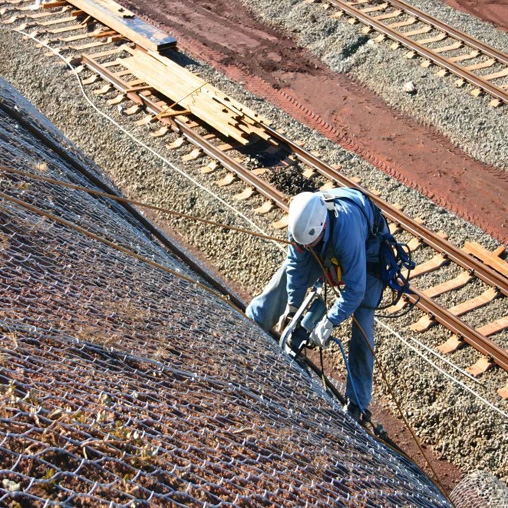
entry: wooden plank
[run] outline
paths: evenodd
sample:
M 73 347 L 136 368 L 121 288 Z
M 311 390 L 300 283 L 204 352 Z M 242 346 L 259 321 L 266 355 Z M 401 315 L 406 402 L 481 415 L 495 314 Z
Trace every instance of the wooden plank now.
M 200 171 L 203 174 L 207 174 L 211 173 L 219 168 L 220 168 L 220 164 L 217 161 L 213 160 L 208 165 L 201 168 Z
M 259 207 L 254 210 L 255 213 L 261 214 L 265 214 L 271 211 L 275 206 L 273 202 L 269 200 Z
M 232 111 L 236 111 L 237 115 L 241 116 L 245 122 L 251 123 L 253 126 L 261 123 L 268 126 L 272 123 L 268 119 L 262 116 L 257 112 L 253 110 L 217 89 L 213 89 L 213 100 L 217 101 L 222 105 Z M 150 51 L 149 54 L 165 65 L 168 65 L 168 62 L 173 62 L 167 58 Z M 205 86 L 205 90 L 209 89 Z
M 490 67 L 496 63 L 496 59 L 495 61 L 494 57 L 483 62 L 465 67 L 463 69 L 467 71 L 470 71 L 477 70 Z
M 55 29 L 46 31 L 50 34 L 56 35 L 58 34 L 76 31 L 85 29 L 87 27 L 85 27 L 78 25 L 71 25 L 73 26 L 69 26 Z
M 69 17 L 64 17 L 48 21 L 38 22 L 38 26 L 44 26 L 48 27 L 54 25 L 65 23 L 74 22 L 75 18 L 71 16 L 67 16 Z
M 116 31 L 133 42 L 148 50 L 159 51 L 176 45 L 177 41 L 175 38 L 141 20 L 133 13 L 112 0 L 69 0 L 69 3 L 82 10 L 100 22 Z
M 73 42 L 89 38 L 93 38 L 93 34 L 101 32 L 99 30 L 95 30 L 97 31 L 93 32 L 82 34 L 57 39 L 61 42 Z
M 497 79 L 499 78 L 508 76 L 508 68 L 504 68 L 506 69 L 490 74 L 482 76 L 483 79 L 486 80 L 490 80 Z
M 448 61 L 454 63 L 469 59 L 472 59 L 478 57 L 480 53 L 478 50 L 475 50 L 471 52 L 470 53 L 449 58 Z
M 412 25 L 412 24 L 416 23 L 417 20 L 414 16 L 403 21 L 387 25 L 387 28 L 394 29 Z
M 433 298 L 447 292 L 461 288 L 465 285 L 472 279 L 472 275 L 465 271 L 453 279 L 423 291 L 423 293 L 430 298 Z
M 417 237 L 413 237 L 407 244 L 408 248 L 409 248 L 410 252 L 414 252 L 418 249 L 422 247 L 423 243 L 423 241 L 421 238 Z
M 32 14 L 25 14 L 21 16 L 23 18 L 34 19 L 42 19 L 44 18 L 53 16 L 66 12 L 67 9 L 62 9 L 61 11 L 57 12 L 39 12 Z
M 82 51 L 90 49 L 95 48 L 101 47 L 107 45 L 107 42 L 96 41 L 95 42 L 91 42 L 86 44 L 78 45 L 73 45 L 67 46 L 71 49 L 77 51 Z
M 275 229 L 282 229 L 288 226 L 288 216 L 286 215 L 284 215 L 281 219 L 272 223 L 272 227 Z
M 410 274 L 411 279 L 423 274 L 429 273 L 438 269 L 450 261 L 447 258 L 441 254 L 438 254 L 430 260 L 424 263 L 418 264 L 414 270 Z
M 249 198 L 256 193 L 255 189 L 251 187 L 246 187 L 242 192 L 237 194 L 232 197 L 237 200 L 245 200 Z
M 55 1 L 53 2 L 43 3 L 41 6 L 41 8 L 45 9 L 56 8 L 54 7 L 64 6 L 68 4 L 68 2 L 66 1 Z
M 442 41 L 448 37 L 447 34 L 441 33 L 429 38 L 416 41 L 419 45 L 430 44 L 436 42 Z
M 204 154 L 200 148 L 196 146 L 191 152 L 187 154 L 182 156 L 182 161 L 187 161 L 196 160 L 204 156 Z
M 504 399 L 508 399 L 508 383 L 505 387 L 498 390 L 498 394 Z
M 452 335 L 446 342 L 436 348 L 443 354 L 448 354 L 456 351 L 466 345 L 465 341 L 456 335 Z
M 255 127 L 244 124 L 235 119 L 237 115 L 236 111 L 225 107 L 227 101 L 217 101 L 216 97 L 221 95 L 219 91 L 200 78 L 169 59 L 154 58 L 152 54 L 148 54 L 139 50 L 133 50 L 131 58 L 122 59 L 122 65 L 131 71 L 131 73 L 153 87 L 165 96 L 174 100 L 174 104 L 191 111 L 193 115 L 225 135 L 231 137 L 243 145 L 247 144 L 251 135 L 258 131 Z M 243 125 L 241 129 L 232 124 Z
M 448 312 L 456 316 L 460 316 L 485 305 L 492 301 L 497 296 L 497 292 L 494 288 L 490 288 L 477 297 L 464 302 L 448 309 Z M 426 315 L 410 326 L 410 329 L 416 332 L 422 332 L 427 330 L 436 324 L 435 319 L 431 316 Z
M 252 173 L 257 176 L 261 176 L 271 171 L 269 169 L 264 167 L 259 167 L 261 168 L 256 168 L 252 170 Z
M 420 27 L 422 28 L 417 28 L 408 32 L 404 32 L 404 37 L 412 37 L 415 35 L 420 35 L 428 33 L 432 30 L 432 27 L 427 25 L 428 26 Z
M 456 316 L 460 316 L 467 313 L 477 309 L 489 303 L 497 297 L 498 293 L 495 288 L 488 288 L 485 292 L 478 296 L 472 299 L 468 300 L 448 309 L 450 313 Z
M 508 263 L 499 257 L 506 251 L 504 246 L 499 247 L 496 251 L 492 252 L 486 249 L 476 242 L 466 242 L 464 245 L 463 250 L 467 253 L 472 255 L 483 261 L 487 265 L 504 275 L 508 278 Z
M 508 328 L 508 316 L 499 319 L 495 321 L 481 327 L 477 329 L 478 332 L 487 337 L 500 332 Z
M 422 332 L 427 330 L 438 322 L 431 316 L 426 315 L 421 318 L 415 323 L 411 324 L 409 328 L 413 331 L 418 332 Z
M 494 362 L 489 359 L 485 357 L 481 357 L 475 364 L 467 368 L 466 367 L 466 371 L 475 377 L 478 377 L 494 366 Z
M 362 9 L 358 9 L 364 14 L 365 14 L 373 12 L 383 11 L 390 5 L 387 3 L 382 3 L 384 4 L 379 4 L 374 6 L 368 7 Z
M 187 139 L 183 137 L 180 137 L 170 144 L 166 144 L 167 148 L 172 149 L 177 149 L 187 144 L 188 143 Z
M 220 180 L 216 182 L 218 186 L 223 187 L 231 185 L 231 184 L 237 180 L 236 174 L 232 173 L 228 173 L 225 177 Z
M 458 41 L 454 43 L 447 46 L 436 48 L 430 49 L 435 53 L 439 53 L 456 50 L 461 48 L 464 44 L 460 41 Z
M 402 14 L 402 10 L 396 10 L 390 13 L 380 15 L 373 18 L 374 19 L 377 21 L 381 21 L 386 19 L 390 19 L 396 17 L 397 17 Z

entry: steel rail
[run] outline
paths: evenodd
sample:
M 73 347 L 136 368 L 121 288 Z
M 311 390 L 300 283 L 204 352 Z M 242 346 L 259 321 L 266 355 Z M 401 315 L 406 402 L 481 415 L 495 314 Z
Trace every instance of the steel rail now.
M 255 188 L 257 192 L 273 202 L 280 208 L 286 212 L 288 211 L 288 198 L 282 193 L 278 191 L 264 180 L 246 169 L 239 163 L 227 155 L 175 116 L 172 120 L 182 132 L 194 145 L 198 147 L 205 153 L 219 162 L 223 167 L 236 175 L 247 184 Z M 107 70 L 95 62 L 93 59 L 83 55 L 82 59 L 83 63 L 97 73 L 104 79 L 112 83 L 120 92 L 128 94 L 132 99 L 134 94 L 137 98 L 136 102 L 141 102 L 150 107 L 150 111 L 154 114 L 159 114 L 165 111 L 163 107 L 158 105 L 151 101 L 147 97 L 132 92 L 128 92 L 129 88 L 126 88 L 124 83 Z
M 414 295 L 406 295 L 407 299 L 414 303 L 418 301 L 417 306 L 431 316 L 435 320 L 443 325 L 449 330 L 468 343 L 481 353 L 486 356 L 506 371 L 508 371 L 508 350 L 504 349 L 500 347 L 456 316 L 439 305 L 420 291 L 412 288 Z
M 394 223 L 398 224 L 415 237 L 420 238 L 423 242 L 455 263 L 468 271 L 488 285 L 493 287 L 505 296 L 508 296 L 508 278 L 486 265 L 481 261 L 466 253 L 440 236 L 432 232 L 418 222 L 405 215 L 395 207 L 386 202 L 351 179 L 341 174 L 301 147 L 287 138 L 283 134 L 265 125 L 266 130 L 271 136 L 288 145 L 298 158 L 327 178 L 344 186 L 352 187 L 360 190 L 379 206 L 387 218 Z
M 477 49 L 487 56 L 491 57 L 508 66 L 508 55 L 506 55 L 500 51 L 484 43 L 477 39 L 454 28 L 427 14 L 419 9 L 400 0 L 389 0 L 390 4 L 404 10 L 425 23 L 431 25 L 452 37 L 457 39 L 473 49 Z
M 467 71 L 459 65 L 450 61 L 429 49 L 403 36 L 403 34 L 392 29 L 371 17 L 365 14 L 360 10 L 339 0 L 329 0 L 329 2 L 340 10 L 345 12 L 352 17 L 357 19 L 379 32 L 407 47 L 429 60 L 453 73 L 479 88 L 486 91 L 495 98 L 503 102 L 508 104 L 508 93 L 501 88 Z M 428 24 L 436 24 L 438 20 L 434 20 L 434 22 Z

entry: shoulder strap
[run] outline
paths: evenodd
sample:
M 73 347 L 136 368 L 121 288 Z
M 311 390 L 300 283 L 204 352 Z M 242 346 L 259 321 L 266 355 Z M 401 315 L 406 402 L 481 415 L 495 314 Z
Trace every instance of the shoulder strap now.
M 336 200 L 346 201 L 356 206 L 363 214 L 368 226 L 370 236 L 375 237 L 382 228 L 382 217 L 380 208 L 372 202 L 369 197 L 362 193 L 372 209 L 374 218 L 372 222 L 369 219 L 364 207 L 362 206 L 353 199 L 347 196 L 335 196 L 327 192 L 323 192 L 323 198 L 328 209 L 335 212 L 335 216 L 337 216 L 335 206 L 334 204 Z

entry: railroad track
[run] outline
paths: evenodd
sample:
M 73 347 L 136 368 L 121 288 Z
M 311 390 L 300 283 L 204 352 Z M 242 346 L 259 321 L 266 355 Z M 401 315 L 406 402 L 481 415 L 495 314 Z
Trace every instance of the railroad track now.
M 359 188 L 378 204 L 390 222 L 391 228 L 405 238 L 417 257 L 418 267 L 411 275 L 411 286 L 415 293 L 391 311 L 397 312 L 410 302 L 422 310 L 422 318 L 410 326 L 413 332 L 423 333 L 437 325 L 450 330 L 450 337 L 438 347 L 442 353 L 452 353 L 466 345 L 474 347 L 482 356 L 467 370 L 477 377 L 494 366 L 508 371 L 508 350 L 504 347 L 508 325 L 506 306 L 508 294 L 508 263 L 502 259 L 503 251 L 489 252 L 474 244 L 466 244 L 461 248 L 454 246 L 442 235 L 434 233 L 419 221 L 408 217 L 396 206 L 381 199 L 378 194 L 362 187 L 362 183 L 343 176 L 340 171 L 269 125 L 268 121 L 176 64 L 175 40 L 148 25 L 124 26 L 124 21 L 133 19 L 130 13 L 110 2 L 111 7 L 104 17 L 93 1 L 73 0 L 71 4 L 61 1 L 44 4 L 35 10 L 32 3 L 12 0 L 0 3 L 0 22 L 31 33 L 61 54 L 83 76 L 82 83 L 104 98 L 107 104 L 121 108 L 124 115 L 131 116 L 138 125 L 146 125 L 153 136 L 170 138 L 166 146 L 171 150 L 179 150 L 188 145 L 194 147 L 181 158 L 199 163 L 203 173 L 215 174 L 220 170 L 227 174 L 216 183 L 224 188 L 235 182 L 242 182 L 245 189 L 234 197 L 242 201 L 259 194 L 265 198 L 264 204 L 255 210 L 260 214 L 279 208 L 283 216 L 272 225 L 277 229 L 284 229 L 290 196 L 271 182 L 275 168 L 284 168 L 298 173 L 315 187 L 349 186 Z M 477 314 L 488 306 L 489 321 L 476 326 Z M 508 385 L 498 389 L 499 396 L 508 399 Z M 260 161 L 256 168 L 247 167 L 247 157 Z M 270 159 L 270 165 L 262 163 Z
M 438 74 L 444 76 L 448 74 L 456 76 L 456 86 L 462 86 L 468 83 L 473 87 L 471 93 L 476 96 L 486 93 L 492 97 L 491 106 L 508 105 L 508 56 L 476 39 L 449 26 L 416 8 L 399 0 L 355 0 L 347 2 L 338 0 L 326 0 L 338 11 L 333 15 L 337 17 L 346 16 L 352 22 L 360 22 L 364 33 L 376 32 L 378 42 L 389 38 L 396 46 L 401 45 L 408 49 L 407 57 L 412 58 L 418 55 L 423 59 L 422 66 L 428 67 L 434 64 L 440 68 Z

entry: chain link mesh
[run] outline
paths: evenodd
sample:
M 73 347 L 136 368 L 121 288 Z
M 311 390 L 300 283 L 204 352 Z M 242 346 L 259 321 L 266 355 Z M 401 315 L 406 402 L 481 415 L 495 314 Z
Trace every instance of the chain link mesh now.
M 490 507 L 503 508 L 508 508 L 508 488 L 499 480 L 493 475 L 487 472 L 482 472 L 478 471 L 467 476 L 454 488 L 450 495 L 450 499 L 456 507 L 473 508 L 486 508 Z
M 0 193 L 36 207 L 32 210 L 0 197 L 0 468 L 0 504 L 7 506 L 333 506 L 449 506 L 448 501 L 414 464 L 375 440 L 348 418 L 314 378 L 282 354 L 274 342 L 225 301 L 198 284 L 151 265 L 45 216 L 40 211 L 58 216 L 135 253 L 199 281 L 198 276 L 176 258 L 164 250 L 139 223 L 120 206 L 109 200 L 2 172 Z M 20 170 L 42 172 L 52 177 L 91 187 L 89 179 L 15 121 L 6 111 L 21 110 L 24 117 L 98 177 L 100 172 L 23 99 L 0 81 L 0 164 Z

